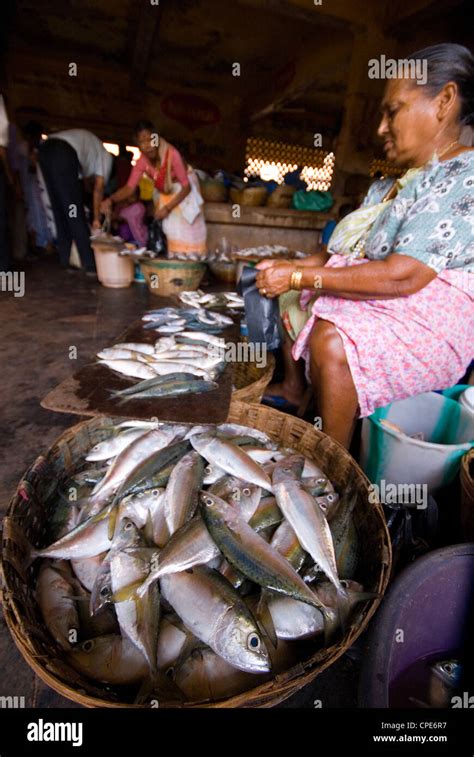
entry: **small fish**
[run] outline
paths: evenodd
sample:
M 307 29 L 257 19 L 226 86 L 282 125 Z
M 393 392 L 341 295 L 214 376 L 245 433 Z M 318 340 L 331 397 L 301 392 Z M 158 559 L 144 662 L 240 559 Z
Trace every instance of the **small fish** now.
M 334 634 L 340 626 L 341 622 L 345 624 L 356 604 L 375 598 L 376 594 L 364 592 L 362 586 L 355 582 L 345 582 L 346 598 L 342 604 L 333 585 L 329 582 L 320 583 L 314 590 L 321 602 L 326 608 L 326 618 L 331 618 L 330 629 L 325 622 L 321 611 L 302 602 L 275 594 L 267 593 L 267 599 L 269 608 L 278 638 L 292 640 L 309 638 L 325 632 L 330 635 Z
M 204 462 L 201 456 L 195 451 L 191 451 L 182 457 L 172 472 L 167 485 L 165 494 L 164 509 L 166 521 L 170 535 L 173 534 L 193 516 L 198 505 L 199 493 L 202 486 L 204 471 Z
M 148 671 L 147 663 L 144 656 L 128 638 L 117 635 L 106 635 L 84 641 L 68 655 L 68 661 L 76 670 L 94 680 L 111 685 L 127 685 L 138 683 L 144 679 Z
M 115 603 L 115 609 L 122 634 L 128 637 L 142 653 L 148 663 L 151 673 L 155 674 L 157 669 L 156 656 L 160 609 L 158 586 L 154 584 L 147 591 L 143 597 Z M 115 595 L 130 582 L 143 582 L 148 572 L 148 564 L 135 554 L 124 548 L 124 550 L 116 550 L 110 561 L 112 584 L 112 590 Z M 144 545 L 143 538 L 131 520 L 125 518 L 121 523 L 122 534 L 130 534 L 129 547 L 139 547 Z
M 153 355 L 155 350 L 153 345 L 148 344 L 144 343 L 119 343 L 114 345 L 114 349 L 127 349 L 136 352 L 140 352 L 149 355 Z
M 129 429 L 112 438 L 94 445 L 86 456 L 86 461 L 90 462 L 106 460 L 115 457 L 134 441 L 144 434 L 147 429 Z
M 275 469 L 273 473 L 274 491 L 278 506 L 293 529 L 303 549 L 308 552 L 340 592 L 344 594 L 338 576 L 334 546 L 330 529 L 326 518 L 321 507 L 316 506 L 314 498 L 306 491 L 301 481 L 296 480 L 289 470 L 290 466 L 283 461 Z
M 112 509 L 112 505 L 107 505 L 102 511 L 81 523 L 68 533 L 52 544 L 45 548 L 32 550 L 32 557 L 50 557 L 56 559 L 79 559 L 97 556 L 110 548 L 111 542 L 109 535 L 109 519 Z
M 130 360 L 112 360 L 109 359 L 105 360 L 99 360 L 99 363 L 106 365 L 113 370 L 124 375 L 136 378 L 146 379 L 154 377 L 156 373 L 152 367 L 141 362 Z
M 192 446 L 210 463 L 216 465 L 228 473 L 242 479 L 261 487 L 266 490 L 272 491 L 272 485 L 271 480 L 259 464 L 254 461 L 240 448 L 232 443 L 214 436 L 208 435 L 192 435 L 190 439 Z
M 269 676 L 262 674 L 257 676 L 251 673 L 247 673 L 237 669 L 208 648 L 202 647 L 193 650 L 179 666 L 175 674 L 176 683 L 190 701 L 214 701 L 237 695 L 267 680 Z
M 218 497 L 208 492 L 202 492 L 201 497 L 201 514 L 214 540 L 227 560 L 248 578 L 261 586 L 302 600 L 320 608 L 320 603 L 288 561 L 255 532 L 231 506 Z
M 235 668 L 251 673 L 268 672 L 270 668 L 269 656 L 254 619 L 240 596 L 232 586 L 217 572 L 202 566 L 193 568 L 188 571 L 163 576 L 160 583 L 163 596 L 194 635 Z
M 69 566 L 63 562 L 53 565 L 48 562 L 43 562 L 40 569 L 36 587 L 36 596 L 46 625 L 52 636 L 62 649 L 71 650 L 71 637 L 74 641 L 79 631 L 79 618 L 74 597 L 75 593 L 70 580 Z

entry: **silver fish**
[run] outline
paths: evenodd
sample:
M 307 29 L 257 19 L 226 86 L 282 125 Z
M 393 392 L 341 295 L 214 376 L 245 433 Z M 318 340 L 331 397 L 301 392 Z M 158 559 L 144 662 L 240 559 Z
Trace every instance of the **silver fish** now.
M 194 448 L 210 463 L 216 465 L 228 473 L 256 485 L 261 487 L 266 490 L 272 491 L 272 484 L 270 479 L 261 466 L 250 458 L 242 449 L 228 441 L 209 435 L 194 435 L 190 437 L 190 441 Z
M 193 451 L 183 456 L 173 469 L 166 488 L 164 507 L 166 521 L 170 536 L 192 517 L 197 507 L 199 494 L 202 484 L 204 469 L 204 463 L 201 456 L 197 452 Z
M 118 685 L 133 684 L 142 681 L 147 674 L 148 668 L 147 663 L 143 655 L 128 638 L 117 635 L 107 635 L 85 641 L 81 644 L 68 655 L 68 660 L 75 669 L 96 681 L 112 685 Z
M 36 587 L 36 595 L 46 626 L 53 637 L 63 650 L 71 649 L 71 642 L 76 640 L 79 629 L 79 618 L 74 597 L 75 593 L 70 580 L 69 566 L 65 563 L 59 563 L 55 566 L 48 562 L 43 562 L 40 569 Z
M 161 589 L 164 597 L 194 635 L 210 647 L 221 657 L 234 667 L 251 673 L 266 672 L 270 670 L 270 660 L 255 622 L 241 597 L 225 579 L 216 572 L 202 566 L 187 571 L 163 576 L 161 580 Z

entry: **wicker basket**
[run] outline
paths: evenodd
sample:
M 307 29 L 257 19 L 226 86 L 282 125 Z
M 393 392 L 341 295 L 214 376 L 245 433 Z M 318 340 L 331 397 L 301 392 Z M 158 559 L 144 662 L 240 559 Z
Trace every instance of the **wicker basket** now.
M 249 187 L 242 190 L 241 199 L 240 203 L 244 206 L 251 206 L 256 207 L 265 205 L 268 195 L 268 190 L 264 187 Z
M 275 359 L 272 353 L 267 353 L 267 362 L 266 366 L 262 368 L 258 367 L 257 363 L 248 361 L 234 363 L 234 370 L 233 383 L 236 388 L 232 395 L 232 400 L 237 401 L 251 403 L 260 403 L 267 387 L 271 380 L 275 369 Z
M 277 208 L 289 208 L 291 204 L 292 198 L 296 190 L 294 187 L 284 184 L 277 187 L 268 197 L 267 206 Z
M 2 566 L 4 579 L 3 606 L 5 620 L 16 644 L 26 661 L 42 680 L 59 693 L 81 705 L 92 707 L 115 707 L 132 706 L 134 693 L 124 694 L 124 689 L 95 683 L 69 666 L 62 652 L 45 627 L 35 596 L 34 588 L 38 570 L 38 562 L 27 568 L 28 541 L 36 545 L 44 544 L 46 527 L 54 509 L 56 480 L 64 470 L 72 472 L 76 461 L 84 455 L 85 450 L 104 438 L 108 418 L 95 418 L 78 424 L 64 433 L 43 457 L 39 457 L 23 478 L 11 502 L 4 523 L 2 550 Z M 240 695 L 216 702 L 187 702 L 186 707 L 271 707 L 297 692 L 342 655 L 363 631 L 374 613 L 387 586 L 391 562 L 390 542 L 381 506 L 368 499 L 368 480 L 355 462 L 341 446 L 305 422 L 263 406 L 232 402 L 228 420 L 263 430 L 282 444 L 292 446 L 320 464 L 338 487 L 356 492 L 357 503 L 353 513 L 357 528 L 364 533 L 365 554 L 360 559 L 356 578 L 362 582 L 366 590 L 378 592 L 379 598 L 359 605 L 359 610 L 341 641 L 318 651 L 270 681 Z M 160 701 L 160 708 L 168 704 Z
M 200 182 L 201 195 L 204 201 L 207 202 L 227 202 L 228 191 L 226 187 L 222 182 L 214 180 L 208 180 Z
M 139 261 L 141 268 L 150 292 L 156 296 L 166 297 L 186 291 L 194 291 L 198 289 L 205 273 L 206 265 L 200 262 L 175 260 L 171 259 L 151 259 Z
M 461 515 L 462 539 L 466 541 L 474 541 L 474 449 L 473 448 L 462 457 L 460 472 L 461 492 Z

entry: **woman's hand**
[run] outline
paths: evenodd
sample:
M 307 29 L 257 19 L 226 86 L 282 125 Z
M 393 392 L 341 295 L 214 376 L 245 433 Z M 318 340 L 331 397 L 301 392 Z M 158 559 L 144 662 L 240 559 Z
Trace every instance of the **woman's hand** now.
M 156 208 L 154 215 L 155 220 L 162 220 L 166 218 L 169 214 L 169 211 L 165 205 L 164 207 L 160 208 Z
M 262 263 L 269 261 L 263 261 L 256 267 L 260 269 L 255 280 L 260 293 L 270 298 L 278 296 L 290 290 L 290 281 L 292 273 L 295 271 L 295 266 L 289 262 L 282 261 L 277 264 L 270 267 L 261 268 Z
M 110 214 L 112 210 L 112 201 L 110 197 L 103 200 L 102 201 L 100 205 L 100 212 L 105 215 L 110 215 Z
M 102 227 L 102 225 L 99 219 L 94 219 L 92 223 L 92 230 L 95 231 L 100 230 Z

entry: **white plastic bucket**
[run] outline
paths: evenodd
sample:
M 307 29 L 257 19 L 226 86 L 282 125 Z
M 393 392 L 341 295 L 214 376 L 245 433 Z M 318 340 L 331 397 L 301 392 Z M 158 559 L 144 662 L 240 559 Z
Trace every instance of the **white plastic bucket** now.
M 130 286 L 134 278 L 134 264 L 131 258 L 127 256 L 121 256 L 118 252 L 111 244 L 109 248 L 104 244 L 93 244 L 98 279 L 103 286 L 113 288 L 122 288 Z
M 427 484 L 431 493 L 452 481 L 459 469 L 461 459 L 467 450 L 474 446 L 474 416 L 458 402 L 434 392 L 429 392 L 396 402 L 377 410 L 368 418 L 364 419 L 362 426 L 361 453 L 361 465 L 371 481 L 380 486 L 381 481 L 392 484 Z M 402 429 L 403 433 L 383 424 L 384 420 Z M 422 438 L 412 438 L 413 434 Z

